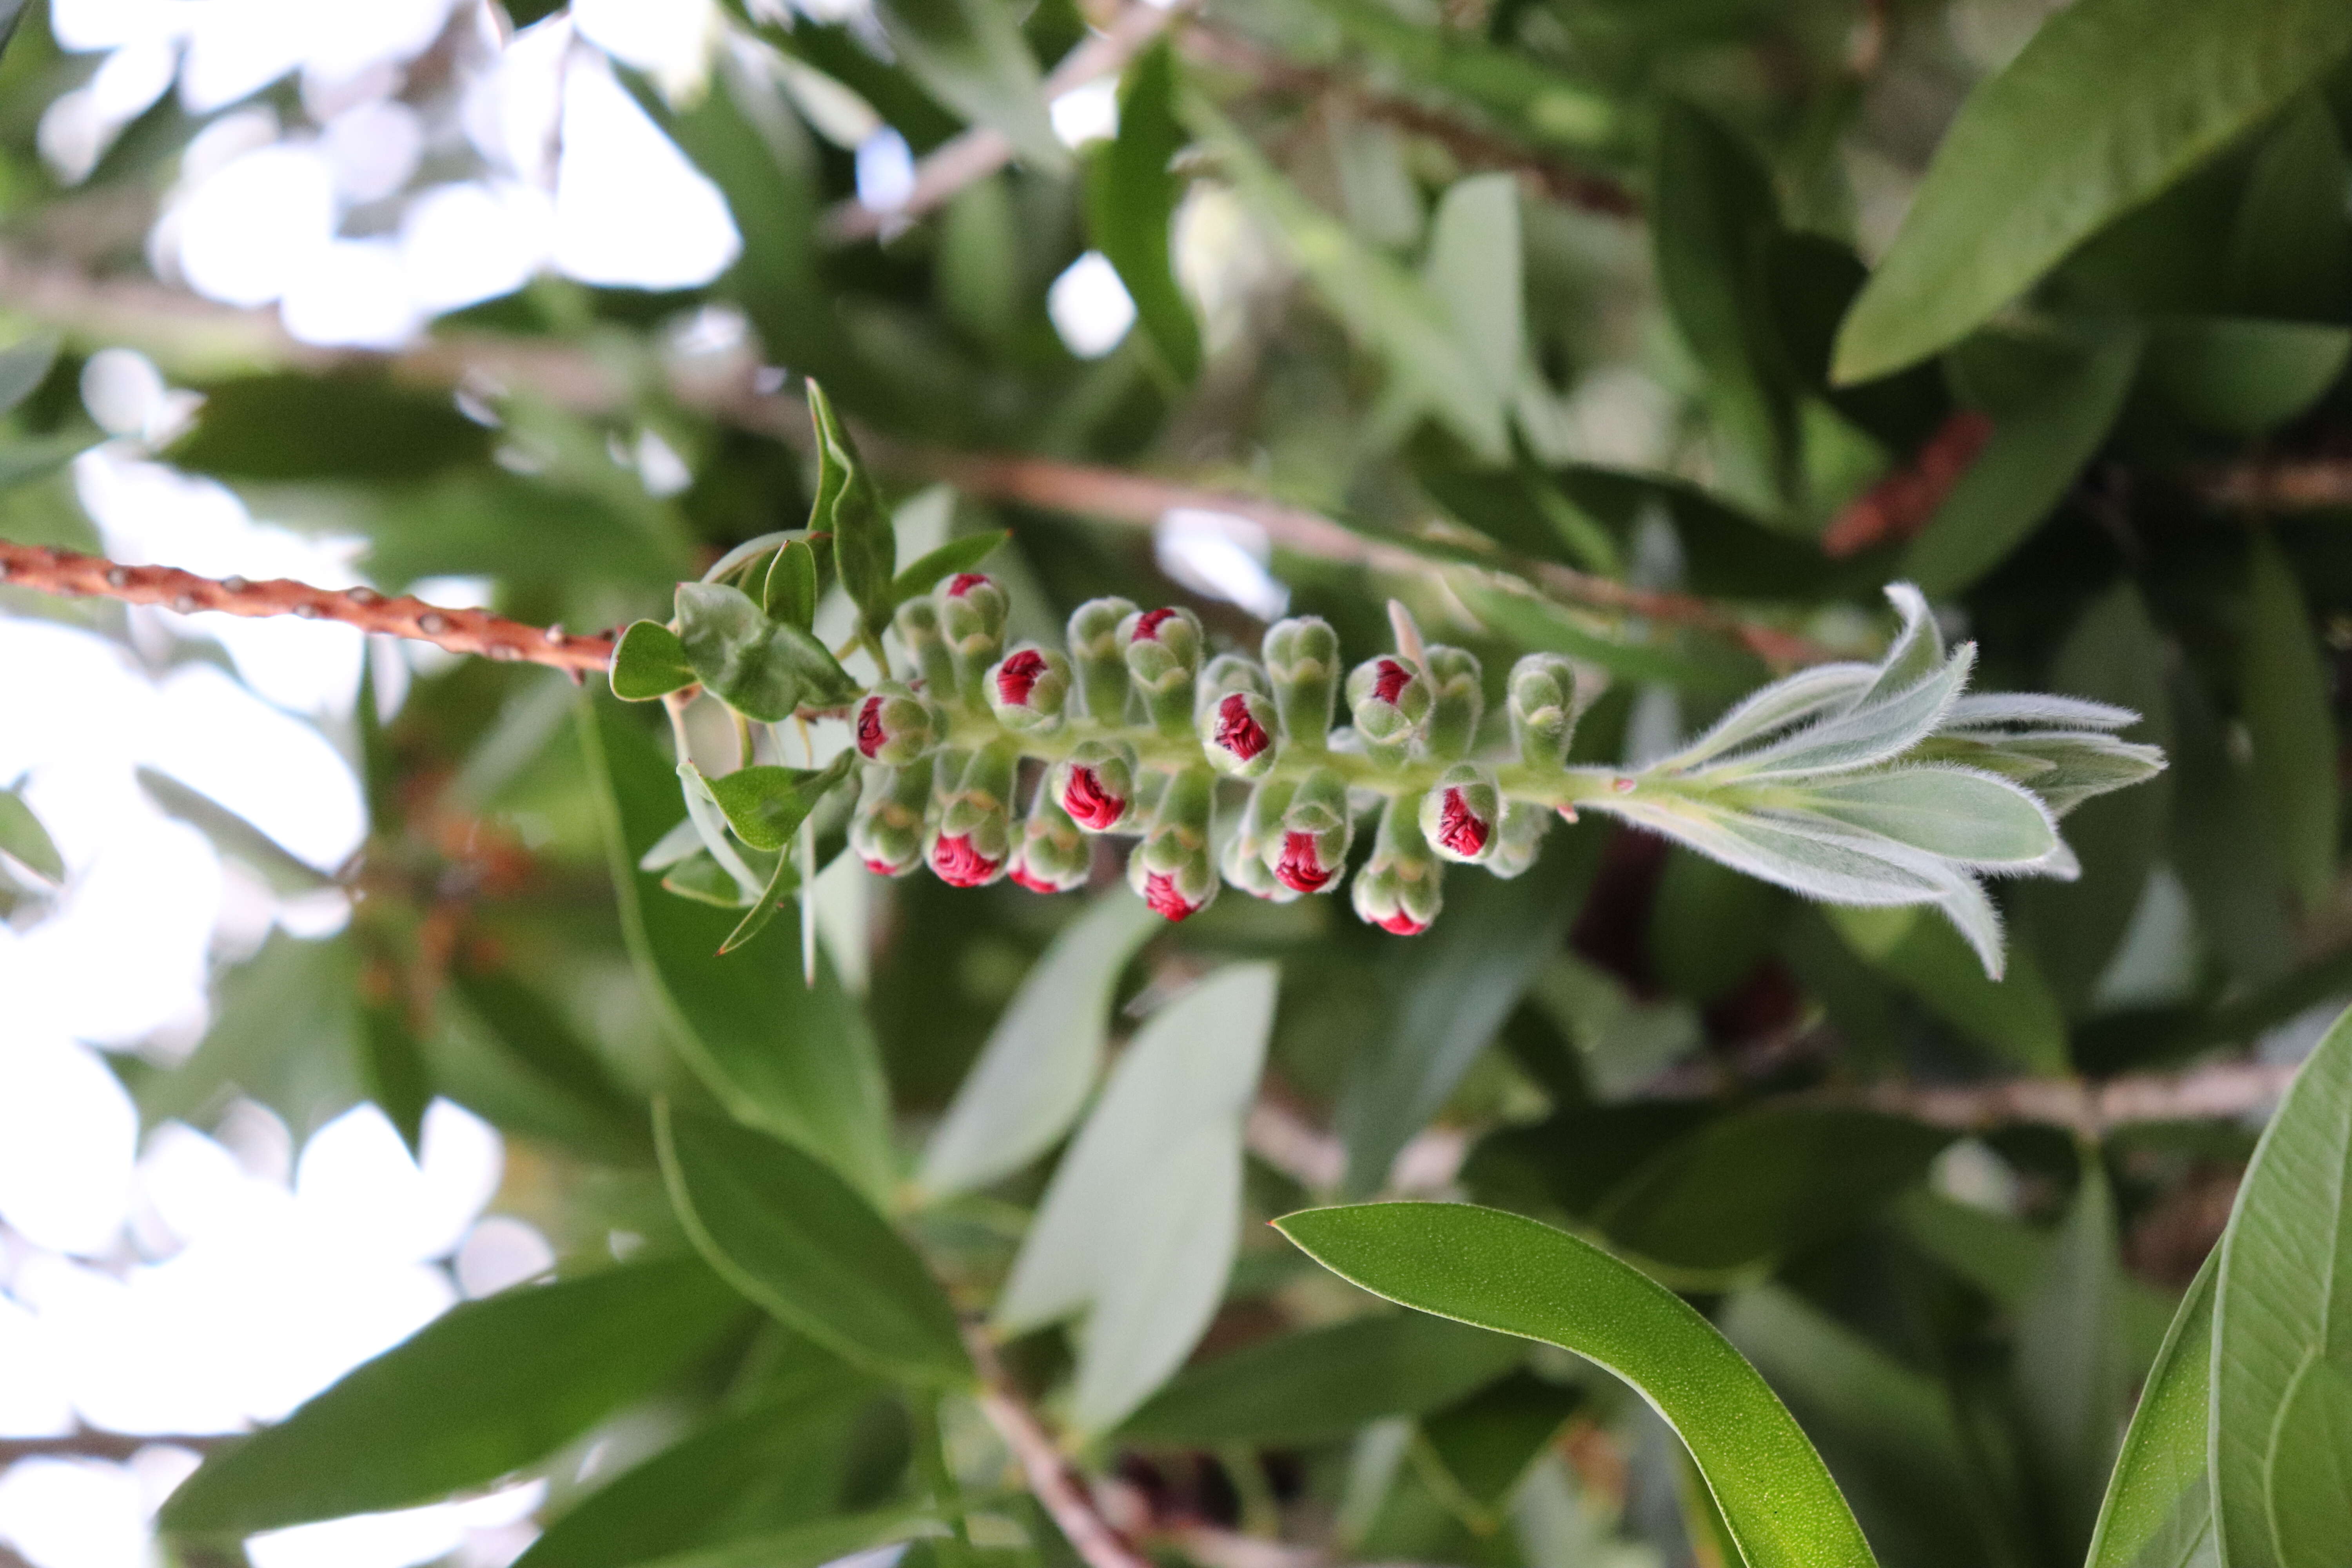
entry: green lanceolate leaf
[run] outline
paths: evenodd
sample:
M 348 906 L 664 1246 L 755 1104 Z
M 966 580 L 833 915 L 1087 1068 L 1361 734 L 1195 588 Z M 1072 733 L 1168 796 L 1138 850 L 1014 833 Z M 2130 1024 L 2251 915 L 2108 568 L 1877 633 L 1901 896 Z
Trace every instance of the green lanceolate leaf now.
M 1124 964 L 1156 927 L 1154 916 L 1139 900 L 1116 895 L 1102 899 L 1056 937 L 1005 1009 L 927 1149 L 918 1181 L 924 1193 L 940 1196 L 981 1187 L 1025 1165 L 1059 1140 L 1077 1116 L 1101 1067 L 1114 989 Z
M 1965 941 L 1949 924 L 1916 909 L 1832 908 L 1824 911 L 1847 945 L 1866 962 L 1913 992 L 1936 1015 L 1961 1035 L 1994 1051 L 2008 1065 L 2022 1072 L 2063 1076 L 2069 1067 L 2066 1019 L 2029 948 L 2013 952 L 2000 981 L 1989 979 Z
M 2131 1568 L 2144 1561 L 2168 1568 L 2212 1560 L 2210 1495 L 2207 1466 L 2208 1416 L 2214 1279 L 2220 1254 L 2210 1253 L 2182 1301 L 2147 1377 L 2108 1483 L 2086 1561 L 2086 1568 Z
M 943 104 L 1003 135 L 1023 158 L 1051 173 L 1067 167 L 1067 153 L 1055 134 L 1046 108 L 1037 67 L 1011 10 L 993 0 L 887 0 L 876 8 L 896 51 L 925 89 Z
M 655 1392 L 742 1312 L 740 1300 L 698 1260 L 671 1259 L 625 1266 L 547 1286 L 523 1286 L 457 1308 L 305 1403 L 284 1421 L 217 1451 L 171 1496 L 159 1519 L 164 1531 L 182 1536 L 244 1534 L 310 1521 L 424 1503 L 460 1488 L 485 1485 L 550 1453 L 625 1405 Z
M 1874 1568 L 1874 1562 L 1850 1510 L 1812 1447 L 1755 1369 L 1696 1311 L 1651 1279 L 1585 1242 L 1521 1216 L 1466 1205 L 1388 1204 L 1299 1212 L 1276 1222 L 1285 1234 L 1318 1261 L 1358 1285 L 1416 1310 L 1561 1346 L 1592 1361 L 1627 1381 L 1671 1424 L 1689 1449 L 1748 1568 Z
M 1391 1416 L 1420 1415 L 1452 1405 L 1521 1363 L 1526 1347 L 1513 1339 L 1419 1314 L 1382 1314 L 1280 1336 L 1186 1369 L 1120 1426 L 1120 1440 L 1207 1447 L 1226 1443 L 1306 1445 L 1343 1437 L 1369 1422 Z
M 1010 531 L 995 530 L 954 539 L 929 552 L 899 572 L 890 584 L 890 597 L 894 607 L 929 592 L 939 584 L 956 574 L 975 570 L 997 549 L 1011 540 Z
M 778 851 L 791 842 L 803 822 L 827 792 L 848 776 L 853 757 L 846 752 L 824 769 L 798 769 L 760 764 L 704 780 L 737 837 L 757 849 Z
M 814 1568 L 890 1543 L 946 1534 L 946 1528 L 922 1510 L 899 1508 L 841 1516 L 658 1557 L 644 1563 L 641 1568 Z
M 583 708 L 580 732 L 583 759 L 603 819 L 624 931 L 634 963 L 674 1046 L 711 1093 L 739 1120 L 799 1143 L 826 1161 L 877 1199 L 890 1184 L 885 1089 L 876 1044 L 863 1015 L 823 966 L 814 985 L 804 985 L 794 965 L 719 959 L 716 952 L 740 918 L 740 905 L 725 909 L 660 893 L 639 862 L 672 829 L 677 805 L 677 776 L 623 709 Z
M 37 389 L 47 377 L 55 363 L 61 341 L 56 333 L 44 333 L 21 340 L 0 351 L 0 414 L 8 413 Z M 5 48 L 8 28 L 15 21 L 15 7 L 7 7 L 7 15 L 0 19 L 0 48 Z
M 1446 189 L 1433 215 L 1423 269 L 1423 284 L 1451 317 L 1457 344 L 1487 382 L 1505 388 L 1514 384 L 1519 373 L 1526 341 L 1524 273 L 1517 181 L 1513 175 L 1496 174 L 1461 179 Z
M 63 858 L 43 825 L 17 793 L 0 790 L 0 852 L 52 884 L 61 883 L 67 875 Z
M 2222 1562 L 2230 1568 L 2309 1568 L 2352 1560 L 2352 1478 L 2344 1467 L 2352 1431 L 2352 1024 L 2340 1017 L 2302 1068 L 2255 1150 L 2222 1240 L 2215 1284 L 2210 1444 L 2212 1502 Z
M 1198 327 L 1173 272 L 1170 226 L 1183 186 L 1170 166 L 1188 138 L 1175 114 L 1176 68 L 1172 48 L 1164 40 L 1141 55 L 1129 68 L 1120 92 L 1117 137 L 1097 153 L 1087 173 L 1088 232 L 1097 249 L 1112 263 L 1136 306 L 1138 321 L 1162 360 L 1180 380 L 1189 382 L 1198 374 L 1201 351 Z
M 2283 105 L 2352 48 L 2352 10 L 2335 0 L 2254 0 L 2222 7 L 2198 0 L 2085 0 L 2052 16 L 2011 64 L 1972 93 L 1945 138 L 1896 237 L 1839 331 L 1833 369 L 1840 382 L 1868 381 L 1950 345 L 2007 304 L 2097 229 L 2151 198 Z
M 652 700 L 692 685 L 699 679 L 677 634 L 663 624 L 649 620 L 638 620 L 625 630 L 614 649 L 610 679 L 614 696 L 628 701 Z
M 739 1289 L 788 1326 L 853 1363 L 894 1379 L 930 1385 L 961 1384 L 971 1375 L 952 1309 L 919 1258 L 867 1200 L 824 1165 L 792 1146 L 731 1122 L 664 1106 L 656 1107 L 656 1139 L 672 1200 L 699 1250 Z
M 2352 331 L 2339 326 L 2238 318 L 2193 318 L 2158 323 L 2151 334 L 2147 353 L 2146 376 L 2175 411 L 2200 428 L 2242 437 L 2256 436 L 2299 416 L 2329 390 L 2352 359 Z
M 857 451 L 855 441 L 823 387 L 812 380 L 806 386 L 820 453 L 817 496 L 811 516 L 811 529 L 830 534 L 835 562 L 844 589 L 859 610 L 866 631 L 877 637 L 895 609 L 893 574 L 896 548 L 893 521 Z
M 1181 1365 L 1216 1310 L 1239 1242 L 1243 1119 L 1255 1094 L 1274 1016 L 1277 973 L 1268 964 L 1241 964 L 1220 969 L 1153 1015 L 1122 1057 L 1101 1097 L 1063 1159 L 1019 1254 L 996 1310 L 999 1328 L 1016 1333 L 1083 1313 L 1071 1417 L 1081 1431 L 1104 1432 L 1123 1419 Z
M 2128 1392 L 2132 1368 L 2123 1350 L 2121 1318 L 2122 1278 L 2113 1196 L 2095 1150 L 2084 1150 L 2083 1174 L 2072 1206 L 2054 1236 L 2043 1273 L 2020 1313 L 2013 1375 L 2032 1481 L 2069 1554 L 2088 1543 L 2115 1452 L 2117 1423 Z
M 1905 555 L 1902 571 L 1930 595 L 1945 596 L 1966 589 L 2004 559 L 2053 511 L 2105 439 L 2122 408 L 2141 353 L 2137 333 L 2116 330 L 2092 345 L 2016 405 L 1995 410 L 1995 432 Z
M 856 686 L 822 643 L 803 627 L 772 619 L 740 589 L 717 584 L 682 583 L 677 587 L 677 640 L 695 676 L 711 693 L 748 718 L 772 722 L 789 719 L 801 707 L 824 708 L 845 701 Z
M 2318 641 L 2299 587 L 2274 542 L 2258 538 L 2252 557 L 2246 625 L 2240 666 L 2242 707 L 2252 743 L 2252 780 L 2273 842 L 2290 888 L 2312 909 L 2326 896 L 2336 871 L 2337 820 L 2336 741 Z
M 820 598 L 820 576 L 815 550 L 806 539 L 787 540 L 773 552 L 761 579 L 761 604 L 771 618 L 807 629 L 812 626 Z
M 2311 91 L 2287 114 L 2271 135 L 2251 170 L 2231 238 L 2228 270 L 2230 308 L 2245 315 L 2290 321 L 2340 321 L 2352 300 L 2352 226 L 2347 226 L 2341 195 L 2352 179 L 2352 164 L 2324 92 Z

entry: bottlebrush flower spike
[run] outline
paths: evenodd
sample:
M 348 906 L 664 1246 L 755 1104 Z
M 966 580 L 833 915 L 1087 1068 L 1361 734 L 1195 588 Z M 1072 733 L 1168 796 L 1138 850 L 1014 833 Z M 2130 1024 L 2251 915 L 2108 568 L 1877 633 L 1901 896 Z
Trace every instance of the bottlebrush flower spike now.
M 1423 796 L 1418 812 L 1420 832 L 1432 849 L 1447 859 L 1464 863 L 1482 862 L 1495 847 L 1501 811 L 1500 792 L 1491 771 L 1475 763 L 1458 763 L 1443 773 L 1437 784 Z
M 1082 742 L 1052 774 L 1053 792 L 1066 812 L 1081 827 L 1090 832 L 1114 831 L 1126 820 L 1136 795 L 1136 763 L 1133 750 L 1123 743 L 1092 740 Z
M 931 752 L 944 726 L 929 702 L 900 682 L 887 681 L 879 684 L 857 704 L 853 715 L 854 739 L 858 752 L 868 761 L 899 768 L 918 762 Z
M 1063 654 L 1024 644 L 990 668 L 983 683 L 983 691 L 998 722 L 1015 733 L 1042 736 L 1055 733 L 1063 727 L 1065 708 L 1071 684 L 1070 666 Z

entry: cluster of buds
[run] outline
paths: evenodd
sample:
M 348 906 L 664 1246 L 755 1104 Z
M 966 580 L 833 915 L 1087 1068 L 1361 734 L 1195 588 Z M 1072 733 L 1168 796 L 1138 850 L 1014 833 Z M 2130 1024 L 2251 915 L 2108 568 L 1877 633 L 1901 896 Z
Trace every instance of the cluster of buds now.
M 1476 758 L 1486 705 L 1479 660 L 1463 649 L 1433 646 L 1377 656 L 1344 673 L 1333 628 L 1315 616 L 1286 619 L 1268 629 L 1256 658 L 1229 651 L 1208 657 L 1202 627 L 1191 611 L 1094 599 L 1071 615 L 1061 649 L 1025 642 L 1005 648 L 1006 597 L 989 578 L 966 573 L 900 607 L 894 626 L 913 670 L 874 688 L 853 710 L 856 749 L 870 765 L 853 826 L 853 847 L 876 872 L 898 877 L 922 864 L 960 888 L 1009 879 L 1039 893 L 1071 890 L 1090 879 L 1101 835 L 1135 836 L 1127 879 L 1155 912 L 1179 921 L 1206 907 L 1223 886 L 1279 902 L 1347 887 L 1359 816 L 1379 814 L 1371 854 L 1353 878 L 1351 903 L 1364 921 L 1402 935 L 1424 931 L 1439 911 L 1446 860 L 1514 877 L 1531 865 L 1552 812 L 1538 799 L 1510 799 L 1505 778 L 1539 784 L 1562 773 L 1579 705 L 1576 678 L 1566 659 L 1533 654 L 1515 666 L 1507 686 L 1512 755 L 1495 763 Z M 1343 689 L 1350 723 L 1333 728 Z

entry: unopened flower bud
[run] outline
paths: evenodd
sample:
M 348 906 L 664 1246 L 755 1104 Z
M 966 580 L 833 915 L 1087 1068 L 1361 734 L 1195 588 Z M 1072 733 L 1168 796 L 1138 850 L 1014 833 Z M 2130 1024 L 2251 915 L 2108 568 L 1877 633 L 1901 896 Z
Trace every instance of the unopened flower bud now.
M 1003 877 L 1011 850 L 1010 796 L 1017 753 L 1000 744 L 971 753 L 954 789 L 949 792 L 927 847 L 927 860 L 935 873 L 951 885 L 967 888 L 985 885 Z
M 1294 781 L 1271 776 L 1254 786 L 1237 829 L 1227 842 L 1220 862 L 1224 882 L 1253 896 L 1280 904 L 1296 900 L 1300 895 L 1279 880 L 1275 872 L 1270 847 L 1278 847 L 1283 832 L 1283 816 L 1296 791 Z
M 915 662 L 926 695 L 937 701 L 953 701 L 956 694 L 953 662 L 940 626 L 937 603 L 929 597 L 915 597 L 899 605 L 893 621 L 898 638 Z
M 1041 735 L 1053 733 L 1062 727 L 1071 680 L 1068 661 L 1061 653 L 1024 644 L 991 668 L 983 683 L 984 695 L 1000 723 L 1014 732 Z
M 1432 854 L 1420 828 L 1423 804 L 1408 795 L 1385 802 L 1371 856 L 1350 887 L 1351 901 L 1360 918 L 1396 935 L 1419 934 L 1434 921 L 1440 907 L 1443 868 Z
M 1266 851 L 1278 881 L 1297 893 L 1325 892 L 1342 873 L 1352 836 L 1352 819 L 1347 804 L 1345 781 L 1333 769 L 1318 768 L 1305 775 L 1286 808 L 1279 840 L 1268 845 Z
M 1070 817 L 1082 828 L 1092 833 L 1115 830 L 1127 819 L 1138 791 L 1134 753 L 1124 742 L 1088 740 L 1081 742 L 1050 776 L 1051 792 Z
M 928 755 L 937 744 L 944 726 L 929 703 L 901 682 L 883 681 L 857 704 L 854 716 L 855 744 L 864 758 L 893 767 L 908 766 Z
M 1039 894 L 1070 891 L 1087 882 L 1091 864 L 1091 844 L 1047 789 L 1038 790 L 1018 843 L 1014 845 L 1007 871 L 1011 880 Z
M 1066 627 L 1066 641 L 1087 715 L 1102 724 L 1112 727 L 1125 722 L 1129 681 L 1118 629 L 1125 618 L 1138 614 L 1135 605 L 1121 597 L 1104 597 L 1088 601 L 1073 611 Z
M 1460 862 L 1474 863 L 1484 859 L 1495 844 L 1501 809 L 1500 794 L 1492 772 L 1477 764 L 1457 763 L 1442 774 L 1436 785 L 1423 796 L 1418 812 L 1422 835 L 1439 856 Z
M 1233 689 L 1202 707 L 1199 721 L 1199 732 L 1204 752 L 1213 765 L 1227 775 L 1249 780 L 1261 777 L 1272 769 L 1276 756 L 1272 727 L 1276 722 L 1273 705 L 1266 698 L 1253 691 Z
M 1002 589 L 983 574 L 965 572 L 950 578 L 937 590 L 940 626 L 953 662 L 957 694 L 968 706 L 984 710 L 983 677 L 1002 654 L 1007 602 Z
M 1431 689 L 1413 662 L 1400 655 L 1381 655 L 1360 664 L 1347 680 L 1347 693 L 1355 728 L 1374 760 L 1390 764 L 1402 760 L 1408 746 L 1426 723 L 1432 703 Z
M 926 839 L 925 820 L 932 794 L 931 767 L 920 765 L 904 768 L 868 767 L 849 830 L 849 846 L 870 870 L 886 877 L 904 876 L 921 862 Z
M 1205 769 L 1190 769 L 1170 781 L 1146 837 L 1129 858 L 1129 883 L 1153 911 L 1172 921 L 1181 921 L 1208 905 L 1217 893 L 1219 879 L 1210 854 L 1209 832 L 1214 775 Z
M 1513 667 L 1508 684 L 1508 710 L 1516 748 L 1524 766 L 1554 773 L 1563 766 L 1574 731 L 1578 714 L 1576 678 L 1573 664 L 1557 654 L 1535 653 L 1523 656 Z
M 1333 723 L 1340 672 L 1339 638 L 1328 624 L 1317 616 L 1283 619 L 1269 628 L 1262 643 L 1261 653 L 1269 676 L 1284 736 L 1301 748 L 1321 748 Z
M 1484 712 L 1483 670 L 1477 657 L 1465 649 L 1433 644 L 1425 648 L 1425 679 L 1431 687 L 1432 703 L 1423 740 L 1430 756 L 1443 762 L 1466 756 L 1473 747 Z
M 1549 829 L 1553 815 L 1544 807 L 1529 801 L 1507 801 L 1493 847 L 1482 865 L 1494 876 L 1507 879 L 1517 877 L 1532 867 L 1540 853 L 1543 840 Z
M 1160 608 L 1137 613 L 1122 619 L 1117 634 L 1133 687 L 1142 697 L 1153 725 L 1164 735 L 1173 737 L 1190 734 L 1192 726 L 1193 684 L 1201 662 L 1202 637 L 1198 621 L 1190 611 L 1179 608 Z

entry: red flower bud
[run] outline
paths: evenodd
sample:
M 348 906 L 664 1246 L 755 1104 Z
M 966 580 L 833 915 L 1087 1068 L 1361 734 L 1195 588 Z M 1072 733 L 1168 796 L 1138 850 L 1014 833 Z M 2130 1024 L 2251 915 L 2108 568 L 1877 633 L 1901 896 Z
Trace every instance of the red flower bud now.
M 1009 705 L 1025 704 L 1039 679 L 1046 673 L 1047 666 L 1043 655 L 1034 648 L 1021 649 L 1002 661 L 995 674 L 999 700 Z
M 1154 872 L 1146 878 L 1143 897 L 1148 907 L 1154 912 L 1172 922 L 1181 921 L 1202 907 L 1202 902 L 1188 901 L 1171 875 Z
M 861 754 L 868 760 L 873 760 L 887 739 L 879 713 L 883 699 L 877 695 L 867 697 L 859 706 L 856 728 L 856 742 Z
M 956 574 L 950 582 L 947 591 L 947 596 L 953 598 L 962 597 L 977 587 L 989 584 L 992 580 L 982 574 L 967 572 Z
M 1295 830 L 1286 832 L 1283 849 L 1276 868 L 1276 877 L 1285 886 L 1301 893 L 1318 893 L 1330 881 L 1338 868 L 1321 864 L 1318 834 Z
M 1024 862 L 1016 861 L 1008 871 L 1009 879 L 1030 891 L 1044 894 L 1057 894 L 1066 890 L 1054 881 L 1038 876 L 1030 870 Z
M 980 887 L 993 879 L 1003 862 L 987 858 L 975 847 L 969 834 L 950 836 L 941 835 L 930 846 L 929 859 L 934 873 L 953 887 L 967 888 Z
M 1377 661 L 1373 694 L 1381 701 L 1394 703 L 1406 685 L 1413 679 L 1412 672 L 1395 659 L 1382 658 Z
M 1126 812 L 1129 801 L 1107 790 L 1097 769 L 1075 763 L 1067 769 L 1067 780 L 1062 800 L 1064 807 L 1080 825 L 1101 832 L 1115 827 Z
M 1234 692 L 1225 696 L 1219 704 L 1214 740 L 1217 745 L 1244 763 L 1253 760 L 1266 749 L 1272 742 L 1265 730 L 1251 712 L 1247 694 Z
M 1465 859 L 1474 859 L 1484 851 L 1491 834 L 1491 824 L 1475 814 L 1460 787 L 1450 787 L 1443 792 L 1437 841 L 1445 848 Z
M 1374 921 L 1380 928 L 1393 934 L 1416 935 L 1427 931 L 1430 922 L 1414 919 L 1409 912 L 1401 908 L 1396 911 Z
M 1138 618 L 1133 632 L 1134 640 L 1158 640 L 1160 626 L 1179 613 L 1172 607 L 1160 607 L 1142 613 Z

